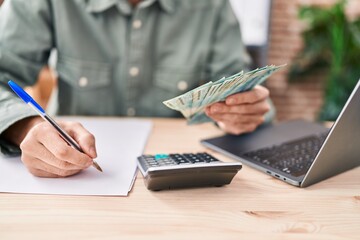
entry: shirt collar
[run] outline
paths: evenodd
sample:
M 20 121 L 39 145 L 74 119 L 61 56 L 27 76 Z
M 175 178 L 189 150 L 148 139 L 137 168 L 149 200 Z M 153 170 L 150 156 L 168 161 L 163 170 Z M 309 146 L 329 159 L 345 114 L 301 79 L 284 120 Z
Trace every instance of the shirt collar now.
M 139 7 L 145 8 L 148 7 L 153 4 L 157 2 L 159 2 L 159 4 L 162 10 L 167 13 L 173 13 L 175 10 L 175 1 L 173 0 L 142 0 L 144 1 L 140 3 Z
M 86 9 L 88 12 L 97 13 L 102 12 L 118 4 L 119 1 L 117 0 L 100 0 L 102 1 L 96 0 L 85 0 Z
M 99 13 L 111 8 L 111 7 L 116 6 L 118 7 L 121 12 L 125 15 L 130 15 L 132 12 L 132 8 L 128 2 L 127 0 L 89 0 L 85 1 L 87 11 L 95 13 Z M 175 1 L 173 0 L 144 0 L 142 3 L 141 1 L 139 6 L 145 8 L 153 4 L 158 1 L 161 7 L 161 9 L 168 13 L 173 13 L 175 10 Z

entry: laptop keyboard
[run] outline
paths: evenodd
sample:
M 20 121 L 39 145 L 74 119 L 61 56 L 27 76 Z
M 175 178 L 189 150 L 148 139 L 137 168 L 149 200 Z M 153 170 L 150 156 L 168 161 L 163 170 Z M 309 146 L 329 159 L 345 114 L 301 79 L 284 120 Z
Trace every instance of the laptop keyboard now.
M 314 135 L 289 142 L 283 144 L 261 149 L 254 151 L 249 152 L 244 154 L 244 157 L 264 164 L 288 174 L 295 176 L 300 176 L 306 173 L 321 147 L 328 133 L 326 133 L 319 135 Z

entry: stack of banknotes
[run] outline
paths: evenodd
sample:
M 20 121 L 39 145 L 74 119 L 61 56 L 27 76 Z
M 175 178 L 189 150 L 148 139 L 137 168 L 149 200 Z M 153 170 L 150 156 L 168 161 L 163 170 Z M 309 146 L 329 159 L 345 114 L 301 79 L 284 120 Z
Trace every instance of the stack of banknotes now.
M 198 124 L 212 121 L 205 113 L 205 108 L 214 103 L 224 101 L 229 95 L 250 90 L 257 85 L 260 84 L 276 71 L 285 66 L 286 65 L 277 66 L 271 65 L 248 72 L 244 73 L 243 71 L 229 77 L 223 78 L 214 82 L 209 82 L 198 87 L 183 94 L 163 102 L 167 107 L 181 112 L 188 121 L 188 124 Z

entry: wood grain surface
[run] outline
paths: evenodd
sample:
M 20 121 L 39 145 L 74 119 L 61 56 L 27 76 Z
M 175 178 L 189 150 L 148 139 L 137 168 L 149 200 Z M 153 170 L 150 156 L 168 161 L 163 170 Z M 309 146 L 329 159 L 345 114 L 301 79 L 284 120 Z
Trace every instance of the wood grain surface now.
M 360 239 L 360 168 L 354 169 L 304 189 L 291 186 L 244 165 L 230 185 L 223 187 L 214 187 L 151 192 L 146 189 L 140 173 L 128 197 L 66 196 L 19 194 L 0 193 L 0 239 L 149 239 L 297 239 Z M 199 139 L 220 135 L 221 131 L 211 124 L 196 126 L 187 126 L 185 120 L 163 119 L 153 119 L 154 126 L 144 153 L 196 152 L 207 151 L 225 162 L 233 160 L 205 148 L 200 144 Z

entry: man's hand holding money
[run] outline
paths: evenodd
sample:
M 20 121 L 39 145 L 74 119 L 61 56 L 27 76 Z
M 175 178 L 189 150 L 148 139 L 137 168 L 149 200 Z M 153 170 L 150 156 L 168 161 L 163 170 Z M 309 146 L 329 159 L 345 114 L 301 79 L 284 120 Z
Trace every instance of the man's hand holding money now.
M 228 133 L 233 134 L 239 135 L 240 134 L 254 131 L 257 127 L 263 123 L 265 119 L 265 114 L 270 110 L 270 106 L 268 102 L 269 94 L 269 90 L 261 85 L 256 85 L 252 90 L 244 92 L 234 94 L 226 98 L 225 102 L 218 102 L 206 107 L 205 111 L 206 115 L 215 121 L 221 129 Z
M 274 111 L 269 111 L 271 107 L 269 99 L 269 91 L 264 87 L 260 85 L 272 74 L 286 65 L 276 66 L 272 65 L 256 69 L 246 73 L 242 71 L 234 75 L 228 77 L 224 77 L 214 82 L 211 81 L 174 98 L 162 102 L 168 107 L 181 112 L 186 119 L 189 125 L 197 124 L 214 121 L 218 124 L 221 129 L 231 134 L 238 134 L 250 132 L 254 130 L 265 121 L 267 122 L 271 120 Z

